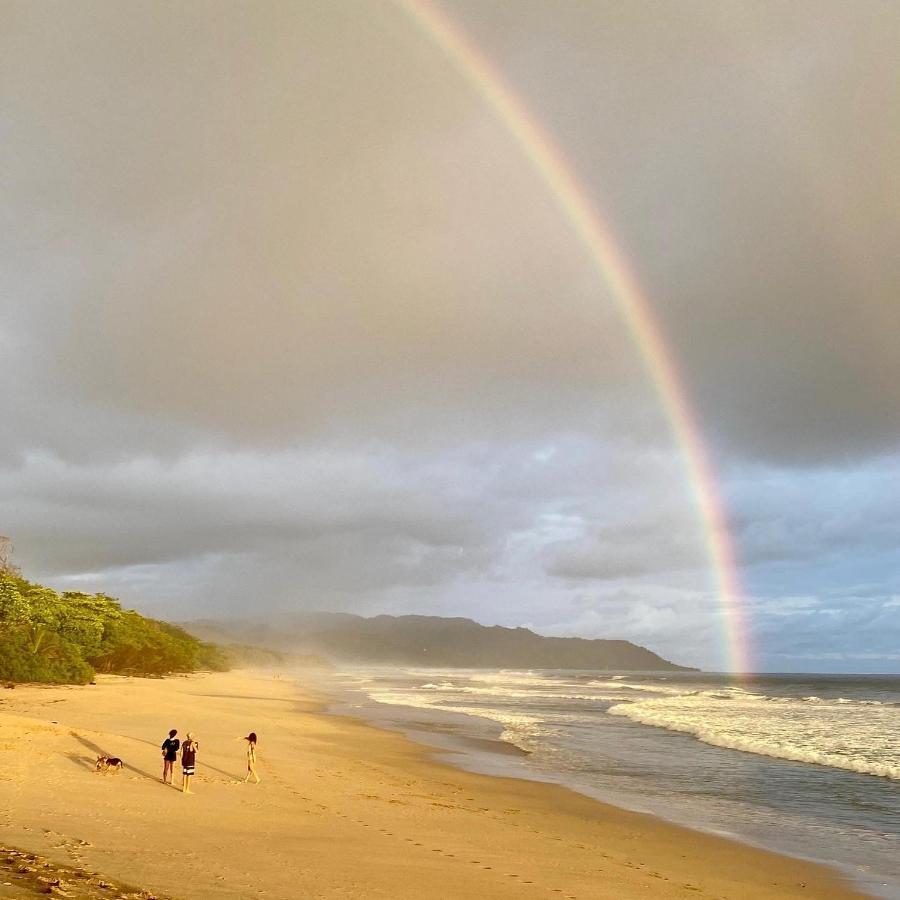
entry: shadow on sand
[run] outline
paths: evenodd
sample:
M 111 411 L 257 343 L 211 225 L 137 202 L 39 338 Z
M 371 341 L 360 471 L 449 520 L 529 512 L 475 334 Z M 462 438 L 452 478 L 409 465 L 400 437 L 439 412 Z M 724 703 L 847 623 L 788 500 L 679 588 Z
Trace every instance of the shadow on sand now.
M 116 755 L 109 753 L 98 745 L 89 740 L 76 732 L 70 730 L 70 735 L 94 754 L 93 758 L 88 758 L 74 754 L 68 754 L 68 758 L 79 764 L 84 764 L 90 769 L 94 769 L 96 762 L 96 757 L 102 755 Z M 123 760 L 124 767 L 127 772 L 134 773 L 152 781 L 159 783 L 161 779 L 131 765 L 127 761 Z
M 220 769 L 205 762 L 198 754 L 198 760 L 197 765 L 198 769 L 201 767 L 218 773 L 229 779 L 240 782 L 243 781 L 244 774 L 238 776 L 224 770 Z M 135 738 L 131 737 L 130 740 L 146 744 L 150 746 L 157 746 L 151 741 L 145 739 Z
M 94 759 L 76 752 L 66 753 L 65 755 L 71 762 L 79 768 L 88 771 L 95 771 L 95 764 Z

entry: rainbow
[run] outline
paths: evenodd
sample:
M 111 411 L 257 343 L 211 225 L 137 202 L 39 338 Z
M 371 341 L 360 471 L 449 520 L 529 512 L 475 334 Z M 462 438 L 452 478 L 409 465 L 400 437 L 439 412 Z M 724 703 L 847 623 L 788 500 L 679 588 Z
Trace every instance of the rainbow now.
M 703 531 L 721 617 L 727 669 L 736 673 L 752 672 L 750 642 L 743 611 L 742 594 L 731 535 L 710 456 L 677 369 L 649 305 L 632 270 L 604 220 L 596 212 L 565 158 L 523 103 L 505 83 L 502 76 L 458 26 L 431 0 L 394 0 L 430 40 L 442 50 L 504 126 L 555 199 L 562 213 L 586 250 L 596 270 L 606 286 L 639 351 L 679 450 Z

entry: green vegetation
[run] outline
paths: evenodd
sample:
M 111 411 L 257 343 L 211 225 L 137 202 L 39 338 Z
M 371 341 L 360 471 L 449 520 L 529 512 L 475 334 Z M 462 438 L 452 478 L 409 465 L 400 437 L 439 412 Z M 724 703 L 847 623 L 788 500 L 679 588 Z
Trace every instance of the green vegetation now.
M 0 679 L 19 682 L 86 683 L 98 672 L 147 676 L 158 676 L 201 669 L 223 671 L 229 669 L 229 658 L 215 645 L 201 642 L 179 627 L 144 617 L 133 611 L 123 610 L 119 602 L 103 594 L 90 595 L 79 592 L 57 592 L 47 587 L 26 581 L 8 566 L 0 569 Z
M 256 668 L 274 668 L 291 664 L 292 660 L 288 654 L 246 644 L 228 643 L 212 644 L 221 652 L 231 668 L 251 667 Z

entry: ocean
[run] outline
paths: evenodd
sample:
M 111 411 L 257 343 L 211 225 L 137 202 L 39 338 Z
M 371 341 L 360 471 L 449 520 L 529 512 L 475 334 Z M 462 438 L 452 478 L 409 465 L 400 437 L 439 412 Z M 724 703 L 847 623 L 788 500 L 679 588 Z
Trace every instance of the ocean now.
M 582 671 L 346 668 L 331 678 L 333 709 L 404 733 L 435 748 L 447 761 L 470 770 L 560 783 L 600 800 L 788 854 L 838 867 L 872 895 L 900 899 L 900 676 L 784 675 L 727 676 L 703 673 L 617 674 Z

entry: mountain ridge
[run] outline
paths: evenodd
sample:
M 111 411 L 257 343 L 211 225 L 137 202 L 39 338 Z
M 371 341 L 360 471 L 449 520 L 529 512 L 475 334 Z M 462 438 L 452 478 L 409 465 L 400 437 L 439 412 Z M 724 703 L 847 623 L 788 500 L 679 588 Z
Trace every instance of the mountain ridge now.
M 692 671 L 690 667 L 677 665 L 646 648 L 626 640 L 544 636 L 523 627 L 487 626 L 465 617 L 444 617 L 412 614 L 396 616 L 384 614 L 368 617 L 347 613 L 311 612 L 282 615 L 268 624 L 248 620 L 197 620 L 181 624 L 193 634 L 216 642 L 239 641 L 274 650 L 320 654 L 337 662 L 374 664 L 423 665 L 439 667 L 478 668 L 498 667 L 596 669 L 615 671 Z

